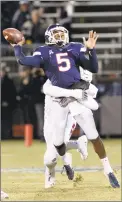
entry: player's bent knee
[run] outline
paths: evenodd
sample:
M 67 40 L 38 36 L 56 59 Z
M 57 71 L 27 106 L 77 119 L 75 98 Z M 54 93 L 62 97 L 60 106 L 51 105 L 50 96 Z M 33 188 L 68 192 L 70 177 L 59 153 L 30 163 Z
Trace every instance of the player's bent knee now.
M 84 111 L 84 115 L 83 113 L 79 115 L 75 116 L 75 120 L 76 119 L 78 123 L 81 127 L 86 135 L 88 139 L 88 140 L 92 140 L 97 139 L 97 138 L 99 135 L 97 130 L 95 124 L 92 111 L 88 109 Z
M 48 151 L 46 151 L 44 157 L 44 165 L 50 168 L 53 167 L 57 164 L 57 156 L 56 152 Z
M 99 140 L 101 140 L 100 136 L 99 136 L 95 139 L 91 139 L 91 142 L 94 143 Z
M 54 144 L 57 148 L 59 146 L 60 148 L 60 144 L 61 146 L 64 142 L 64 135 L 61 136 L 60 134 L 57 138 L 57 134 L 54 136 L 53 134 L 53 146 Z M 62 134 L 63 134 L 63 133 L 62 132 Z
M 94 130 L 94 133 L 92 130 L 89 135 L 87 135 L 88 140 L 96 140 L 99 136 L 98 132 L 96 131 L 98 130 Z
M 62 156 L 66 153 L 66 147 L 65 143 L 61 144 L 63 145 L 57 146 L 54 145 L 59 155 Z

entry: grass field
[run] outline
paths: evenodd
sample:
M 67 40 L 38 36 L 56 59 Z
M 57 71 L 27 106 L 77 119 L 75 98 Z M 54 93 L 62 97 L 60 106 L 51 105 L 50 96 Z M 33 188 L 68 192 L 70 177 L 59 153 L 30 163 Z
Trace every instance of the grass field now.
M 1 178 L 1 188 L 10 195 L 8 201 L 21 201 L 19 200 L 28 201 L 52 201 L 60 200 L 74 201 L 72 200 L 81 201 L 90 201 L 88 200 L 97 201 L 121 201 L 121 189 L 115 189 L 111 188 L 109 184 L 102 171 L 95 171 L 85 172 L 87 171 L 79 172 L 75 172 L 75 181 L 69 181 L 66 175 L 59 172 L 56 173 L 56 183 L 55 187 L 47 190 L 44 189 L 44 173 L 39 171 L 39 168 L 43 168 L 43 156 L 45 149 L 45 144 L 38 141 L 34 141 L 33 145 L 28 148 L 25 147 L 23 141 L 2 141 L 1 146 L 1 165 L 2 169 Z M 81 160 L 80 155 L 76 151 L 72 151 L 73 157 L 73 165 L 74 169 L 79 167 L 84 168 L 101 167 L 101 163 L 98 158 L 93 149 L 91 144 L 89 142 L 88 146 L 88 150 L 89 154 L 88 159 L 84 162 Z M 113 139 L 114 140 L 104 140 L 109 159 L 113 167 L 120 166 L 121 164 L 121 141 Z M 121 168 L 118 167 L 115 171 L 117 177 L 121 184 Z M 59 159 L 57 166 L 61 168 L 62 164 L 61 159 Z

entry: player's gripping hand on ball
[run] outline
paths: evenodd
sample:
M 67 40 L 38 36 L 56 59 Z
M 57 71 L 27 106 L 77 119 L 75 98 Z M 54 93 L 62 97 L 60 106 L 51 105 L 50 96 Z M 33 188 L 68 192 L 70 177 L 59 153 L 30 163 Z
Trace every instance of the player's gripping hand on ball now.
M 23 41 L 21 41 L 16 44 L 11 44 L 10 42 L 11 46 L 15 47 L 13 46 L 20 45 L 21 46 L 25 44 L 25 38 L 23 36 L 22 40 Z

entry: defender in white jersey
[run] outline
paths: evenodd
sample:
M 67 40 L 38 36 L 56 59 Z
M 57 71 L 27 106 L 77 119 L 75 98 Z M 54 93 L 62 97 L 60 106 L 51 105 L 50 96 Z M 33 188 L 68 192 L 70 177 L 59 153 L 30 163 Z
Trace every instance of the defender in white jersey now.
M 86 102 L 82 100 L 81 99 L 80 103 L 77 101 L 71 102 L 68 104 L 68 108 L 73 117 L 75 118 L 77 122 L 83 130 L 87 136 L 88 139 L 92 141 L 93 145 L 96 144 L 95 146 L 95 150 L 97 154 L 98 153 L 100 158 L 103 165 L 104 171 L 105 176 L 108 178 L 111 185 L 111 186 L 115 188 L 120 186 L 114 174 L 108 159 L 107 157 L 102 156 L 102 151 L 98 151 L 99 147 L 103 147 L 103 149 L 105 148 L 101 145 L 98 145 L 101 144 L 102 144 L 102 142 L 100 143 L 99 141 L 99 144 L 96 141 L 96 139 L 99 138 L 99 135 L 96 129 L 96 128 L 93 117 L 92 112 L 90 109 L 90 108 L 92 109 L 91 103 L 93 104 L 94 102 L 92 103 L 93 99 L 91 96 L 95 97 L 95 95 L 93 91 L 94 88 L 91 88 L 93 90 L 87 92 L 89 94 L 88 98 L 89 98 Z M 57 95 L 61 94 L 59 92 L 63 93 L 63 90 L 64 90 L 64 94 L 66 93 L 65 90 L 67 89 L 56 88 L 58 87 L 51 86 L 49 83 L 48 83 L 46 91 L 47 94 L 51 95 L 51 94 L 53 90 L 53 93 L 55 92 L 55 96 L 54 93 L 53 96 L 58 97 L 62 97 Z M 54 105 L 51 106 L 53 110 L 54 109 L 56 112 L 56 109 L 54 102 L 53 103 Z M 67 113 L 67 107 L 65 108 L 64 112 L 65 113 Z M 50 88 L 49 89 L 49 84 L 50 86 Z M 44 90 L 45 92 L 45 87 Z M 51 96 L 50 98 L 52 99 Z M 90 88 L 88 89 L 90 90 Z M 52 89 L 52 91 L 50 90 Z M 57 94 L 56 92 L 57 90 Z M 104 152 L 105 154 L 105 151 Z
M 57 163 L 57 159 L 59 156 L 56 149 L 53 144 L 53 125 L 52 123 L 54 110 L 51 108 L 53 101 L 50 96 L 46 95 L 45 100 L 45 112 L 44 131 L 44 136 L 46 141 L 47 149 L 44 156 L 44 163 L 46 167 L 45 178 L 45 188 L 47 188 L 52 187 L 55 183 L 55 166 Z M 78 141 L 69 141 L 70 138 L 72 133 L 76 126 L 76 123 L 70 113 L 67 118 L 67 124 L 65 130 L 65 142 L 67 149 L 67 151 L 71 149 L 77 149 L 80 151 L 82 160 L 83 159 L 86 159 L 88 155 L 87 150 L 87 140 L 86 136 L 82 137 L 80 137 Z M 67 153 L 63 156 L 62 157 L 63 163 L 67 173 L 69 179 L 72 180 L 74 176 L 74 172 L 72 170 L 71 172 L 72 164 L 72 158 L 70 154 Z M 58 131 L 57 133 L 57 139 L 58 137 Z M 70 169 L 69 167 L 70 165 Z
M 46 166 L 45 179 L 45 187 L 47 188 L 54 185 L 55 176 L 54 178 L 55 170 L 54 166 L 55 167 L 58 156 L 57 152 L 53 144 L 53 128 L 51 128 L 53 124 L 52 123 L 51 121 L 53 121 L 53 114 L 55 109 L 52 108 L 53 104 L 55 105 L 56 104 L 54 98 L 50 96 L 46 95 L 45 102 L 45 115 L 44 134 L 47 145 L 47 150 L 44 157 L 44 162 Z M 76 125 L 76 122 L 71 114 L 72 113 L 69 113 L 67 119 L 67 123 L 65 131 L 65 143 L 67 146 L 67 150 L 72 149 L 78 149 L 81 154 L 82 159 L 86 159 L 88 154 L 87 151 L 87 140 L 86 136 L 83 136 L 78 139 L 78 141 L 69 141 L 69 140 L 74 129 Z M 44 85 L 44 94 L 45 92 L 45 91 L 49 94 L 54 96 L 54 93 L 59 94 L 55 92 L 57 91 L 57 87 L 51 85 L 51 82 L 48 80 Z M 64 162 L 64 165 L 68 166 L 70 165 L 71 166 L 72 164 L 71 159 L 71 155 L 67 153 L 62 157 L 62 158 Z M 85 80 L 88 80 L 89 82 L 92 80 L 92 76 L 90 72 L 87 73 L 81 74 L 85 76 L 81 77 Z M 91 94 L 95 96 L 96 92 L 97 94 L 97 90 L 94 86 L 90 92 L 90 97 L 91 95 Z M 72 177 L 72 172 L 71 174 L 70 169 L 68 169 L 69 175 L 70 176 Z M 86 103 L 84 100 L 84 104 L 85 103 L 90 106 L 90 104 L 87 100 Z M 61 92 L 60 90 L 61 94 L 64 95 L 63 92 L 65 89 L 59 89 L 63 91 Z M 95 100 L 96 107 L 97 105 L 96 109 L 99 108 Z M 58 134 L 57 133 L 57 138 L 59 138 Z M 60 94 L 59 98 L 62 95 Z M 92 104 L 91 107 L 93 108 Z M 54 160 L 55 158 L 55 162 Z

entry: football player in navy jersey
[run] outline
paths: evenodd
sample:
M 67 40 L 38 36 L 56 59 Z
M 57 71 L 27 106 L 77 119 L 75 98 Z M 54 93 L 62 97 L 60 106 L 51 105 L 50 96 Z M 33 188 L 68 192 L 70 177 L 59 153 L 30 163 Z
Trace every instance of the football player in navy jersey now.
M 80 64 L 84 69 L 87 69 L 94 73 L 98 72 L 98 63 L 96 54 L 96 50 L 94 48 L 90 49 L 89 50 L 89 60 L 85 55 L 86 49 L 83 44 L 79 43 L 72 43 L 74 42 L 69 43 L 68 31 L 63 27 L 59 25 L 51 25 L 47 30 L 45 34 L 46 44 L 48 45 L 42 46 L 41 46 L 34 51 L 33 56 L 25 56 L 22 52 L 21 45 L 20 47 L 21 42 L 17 44 L 19 45 L 14 46 L 15 54 L 15 55 L 18 59 L 19 63 L 26 66 L 34 66 L 43 67 L 45 73 L 52 83 L 53 85 L 65 88 L 69 88 L 75 83 L 80 81 L 81 80 L 79 72 L 79 68 Z M 94 33 L 91 31 L 89 35 L 93 38 L 94 42 L 94 44 L 97 39 L 96 33 Z
M 96 32 L 90 31 L 89 33 L 89 37 L 87 41 L 84 39 L 85 46 L 80 43 L 69 43 L 69 36 L 68 31 L 63 27 L 59 25 L 50 25 L 46 31 L 45 36 L 45 40 L 46 44 L 45 46 L 41 46 L 34 51 L 33 56 L 26 56 L 23 54 L 21 46 L 23 45 L 23 40 L 14 46 L 15 55 L 19 63 L 22 65 L 33 67 L 34 66 L 39 67 L 43 67 L 45 73 L 53 85 L 66 89 L 66 97 L 74 97 L 77 99 L 84 98 L 84 91 L 89 88 L 89 84 L 81 80 L 81 77 L 79 67 L 82 66 L 82 68 L 88 70 L 93 73 L 97 73 L 98 69 L 98 64 L 95 47 L 98 36 Z M 79 114 L 75 114 L 74 118 L 84 131 L 87 137 L 93 144 L 95 151 L 98 155 L 103 165 L 105 173 L 109 179 L 110 183 L 113 187 L 120 187 L 120 186 L 113 172 L 106 154 L 104 146 L 100 138 L 96 128 L 91 110 L 82 105 L 82 112 Z M 62 157 L 65 153 L 66 149 L 64 142 L 64 135 L 66 123 L 67 121 L 68 107 L 63 108 L 57 103 L 52 102 L 52 107 L 55 109 L 54 114 L 52 121 L 52 126 L 54 129 L 53 142 L 58 152 Z M 89 58 L 86 57 L 86 46 L 87 50 Z M 70 89 L 81 89 L 81 91 L 75 90 Z M 76 102 L 77 106 L 82 104 Z

